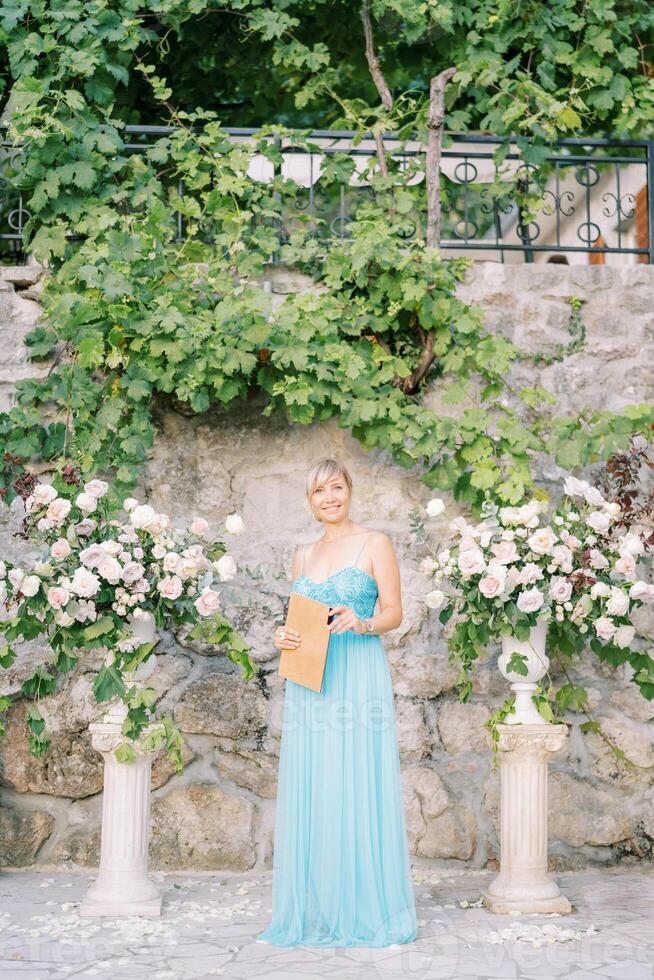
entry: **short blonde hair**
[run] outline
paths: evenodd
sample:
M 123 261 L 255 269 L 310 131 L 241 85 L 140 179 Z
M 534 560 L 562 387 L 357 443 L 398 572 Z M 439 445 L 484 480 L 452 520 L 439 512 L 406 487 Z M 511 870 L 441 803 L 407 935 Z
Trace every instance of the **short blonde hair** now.
M 310 503 L 313 494 L 317 487 L 325 483 L 326 481 L 335 477 L 341 476 L 347 485 L 351 494 L 353 482 L 351 475 L 346 465 L 339 458 L 329 456 L 318 460 L 309 470 L 306 477 L 306 483 L 305 487 L 307 499 Z

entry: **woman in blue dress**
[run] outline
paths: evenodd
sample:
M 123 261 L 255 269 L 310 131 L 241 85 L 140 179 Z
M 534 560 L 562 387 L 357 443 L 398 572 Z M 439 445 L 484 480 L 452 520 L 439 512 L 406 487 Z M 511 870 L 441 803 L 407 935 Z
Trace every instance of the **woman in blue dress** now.
M 402 620 L 399 566 L 391 542 L 385 534 L 363 528 L 348 517 L 353 482 L 345 464 L 329 456 L 316 463 L 307 474 L 307 496 L 314 516 L 325 525 L 322 538 L 295 554 L 292 590 L 329 604 L 334 614 L 322 688 L 319 693 L 286 679 L 275 820 L 271 923 L 256 939 L 280 946 L 391 946 L 416 939 L 416 914 L 403 806 L 392 682 L 381 635 L 399 626 Z M 299 633 L 279 625 L 273 642 L 279 650 L 298 647 Z

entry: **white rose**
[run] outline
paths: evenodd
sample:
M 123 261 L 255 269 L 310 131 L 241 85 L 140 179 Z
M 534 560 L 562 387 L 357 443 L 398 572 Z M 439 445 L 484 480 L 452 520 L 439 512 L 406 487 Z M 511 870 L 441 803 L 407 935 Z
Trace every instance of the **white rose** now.
M 603 506 L 606 502 L 600 491 L 596 487 L 590 486 L 584 490 L 583 497 L 591 506 Z
M 644 582 L 639 580 L 632 585 L 629 592 L 630 599 L 640 599 L 646 601 L 650 592 L 651 586 Z
M 234 534 L 238 534 L 243 532 L 245 528 L 245 525 L 241 517 L 237 513 L 233 513 L 228 515 L 225 521 L 225 528 L 228 533 Z
M 117 584 L 120 580 L 122 572 L 122 567 L 117 559 L 105 553 L 97 565 L 97 570 L 99 575 L 111 584 Z
M 123 502 L 123 510 L 127 513 L 131 513 L 138 504 L 138 499 L 131 497 L 127 497 Z
M 610 595 L 611 589 L 609 585 L 603 582 L 596 582 L 591 588 L 590 592 L 591 598 L 595 599 L 599 597 L 605 597 Z
M 63 498 L 55 498 L 49 505 L 45 516 L 57 524 L 63 523 L 70 511 L 72 505 L 70 500 Z
M 572 593 L 572 585 L 569 580 L 560 576 L 554 576 L 550 582 L 550 595 L 555 601 L 561 603 L 566 602 L 569 600 Z
M 423 573 L 428 575 L 433 573 L 438 566 L 438 562 L 434 561 L 434 559 L 430 557 L 425 557 L 420 564 L 420 569 Z
M 631 532 L 630 532 L 622 536 L 619 542 L 619 550 L 621 555 L 630 554 L 634 556 L 637 556 L 643 553 L 644 547 L 643 542 L 639 536 Z
M 97 526 L 97 522 L 93 518 L 87 517 L 74 525 L 74 526 L 78 536 L 86 536 L 92 533 Z
M 137 562 L 130 562 L 124 566 L 122 570 L 122 577 L 125 582 L 129 584 L 134 583 L 140 579 L 145 574 L 145 569 L 143 565 Z
M 79 557 L 80 562 L 87 568 L 93 568 L 102 560 L 106 557 L 106 552 L 99 545 L 94 543 L 80 552 Z
M 486 575 L 479 580 L 479 591 L 487 598 L 495 598 L 503 593 L 505 584 L 505 577 L 497 575 Z
M 168 527 L 169 519 L 167 515 L 163 513 L 155 513 L 153 520 L 148 524 L 147 529 L 151 535 L 160 535 Z
M 68 604 L 70 596 L 68 590 L 62 586 L 53 586 L 48 589 L 47 596 L 48 602 L 52 608 L 60 608 Z
M 81 566 L 76 569 L 73 577 L 70 588 L 76 595 L 88 598 L 96 594 L 100 587 L 100 580 L 91 572 L 86 568 Z
M 234 557 L 228 554 L 224 554 L 219 560 L 213 562 L 213 566 L 218 573 L 221 580 L 226 581 L 233 579 L 235 576 L 237 571 L 237 567 Z
M 163 597 L 172 600 L 176 599 L 181 595 L 183 587 L 181 579 L 176 575 L 163 577 L 157 584 L 157 589 Z
M 616 502 L 604 502 L 603 508 L 613 517 L 617 517 L 621 513 L 622 509 L 620 505 Z
M 482 572 L 485 568 L 485 563 L 483 553 L 476 547 L 471 548 L 467 548 L 459 553 L 458 560 L 458 567 L 463 575 L 468 576 Z
M 445 593 L 438 589 L 436 589 L 431 591 L 424 596 L 424 602 L 429 608 L 438 609 L 442 605 L 446 598 Z
M 530 549 L 537 554 L 545 554 L 550 553 L 556 541 L 556 537 L 549 525 L 536 530 L 528 537 L 527 542 Z
M 53 486 L 46 484 L 37 484 L 33 491 L 32 495 L 35 503 L 41 506 L 45 506 L 49 504 L 57 498 L 58 494 L 56 490 Z
M 586 524 L 599 534 L 606 534 L 610 528 L 611 520 L 610 516 L 606 512 L 598 511 L 593 511 L 585 520 Z
M 163 559 L 167 552 L 167 549 L 165 545 L 157 541 L 152 550 L 153 557 L 158 560 Z M 142 557 L 143 555 L 142 549 L 138 548 L 133 550 L 136 557 Z M 136 553 L 140 551 L 140 555 Z
M 497 561 L 503 564 L 508 564 L 518 560 L 519 556 L 516 547 L 515 542 L 511 540 L 502 540 L 492 544 L 491 549 Z
M 98 500 L 93 494 L 87 493 L 80 493 L 76 498 L 75 503 L 80 509 L 86 513 L 90 513 L 96 510 Z
M 209 530 L 209 523 L 203 518 L 199 517 L 195 517 L 189 527 L 190 532 L 195 535 L 201 537 L 205 537 Z
M 77 621 L 82 622 L 89 620 L 92 622 L 96 621 L 97 617 L 97 613 L 95 605 L 91 600 L 80 600 L 78 609 L 74 616 Z
M 609 562 L 605 556 L 597 549 L 592 549 L 590 553 L 589 563 L 592 568 L 599 569 L 603 569 L 609 567 Z
M 616 645 L 621 648 L 627 648 L 631 643 L 635 634 L 635 628 L 631 625 L 621 625 L 616 631 L 613 640 Z
M 41 581 L 39 577 L 35 575 L 26 575 L 23 579 L 21 585 L 21 591 L 25 596 L 30 597 L 35 596 L 38 592 L 41 585 Z
M 8 577 L 13 587 L 14 593 L 21 591 L 21 585 L 25 576 L 25 572 L 18 567 L 9 570 Z
M 521 592 L 517 599 L 517 605 L 520 610 L 527 613 L 538 610 L 543 605 L 544 599 L 543 593 L 537 587 Z
M 610 597 L 607 603 L 607 613 L 612 616 L 625 616 L 629 608 L 629 598 L 620 588 L 612 587 Z
M 117 541 L 113 540 L 107 540 L 100 543 L 99 546 L 103 551 L 115 557 L 119 555 L 123 549 L 121 544 Z
M 566 545 L 556 545 L 552 550 L 552 559 L 559 565 L 567 565 L 572 561 L 573 555 L 570 547 Z
M 84 487 L 85 492 L 97 498 L 101 498 L 107 493 L 109 486 L 107 483 L 98 479 L 94 479 L 86 483 Z
M 596 620 L 594 625 L 597 636 L 602 639 L 607 640 L 611 639 L 614 635 L 616 631 L 616 627 L 612 620 L 606 617 L 601 617 Z
M 176 573 L 180 563 L 180 556 L 175 552 L 168 552 L 163 557 L 163 567 L 165 571 Z
M 203 592 L 194 602 L 194 605 L 200 615 L 205 616 L 211 615 L 218 611 L 219 607 L 219 593 L 207 587 Z
M 544 574 L 541 568 L 535 562 L 529 562 L 524 565 L 520 575 L 520 579 L 521 584 L 531 584 L 543 578 Z
M 564 492 L 567 496 L 576 497 L 584 497 L 586 491 L 590 488 L 590 484 L 586 481 L 577 479 L 571 475 L 564 480 Z
M 52 557 L 58 560 L 62 560 L 69 556 L 71 552 L 71 547 L 68 541 L 64 538 L 58 538 L 52 545 L 50 549 L 50 553 Z
M 130 514 L 130 521 L 134 527 L 144 529 L 154 522 L 157 515 L 153 508 L 149 505 L 145 504 L 134 507 Z
M 432 498 L 427 502 L 426 509 L 427 513 L 431 518 L 439 515 L 445 511 L 445 502 L 440 498 Z

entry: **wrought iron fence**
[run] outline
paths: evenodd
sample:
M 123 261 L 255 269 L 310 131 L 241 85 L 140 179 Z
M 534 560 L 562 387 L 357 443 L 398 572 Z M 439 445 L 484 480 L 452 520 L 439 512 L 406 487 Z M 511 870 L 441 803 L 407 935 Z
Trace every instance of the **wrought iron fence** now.
M 441 251 L 511 261 L 566 261 L 580 253 L 590 256 L 590 261 L 602 263 L 607 255 L 631 256 L 625 260 L 654 263 L 654 200 L 648 189 L 654 184 L 654 140 L 562 139 L 546 152 L 537 166 L 524 160 L 525 141 L 477 134 L 447 134 L 442 155 L 441 174 L 442 213 Z M 300 221 L 314 237 L 347 239 L 349 224 L 363 195 L 372 193 L 367 168 L 374 163 L 375 147 L 371 137 L 354 144 L 354 132 L 318 130 L 305 137 L 306 143 L 299 146 L 291 137 L 273 136 L 281 152 L 281 164 L 274 165 L 261 155 L 253 160 L 250 173 L 254 180 L 269 180 L 278 172 L 295 186 L 295 192 L 282 202 L 281 241 L 287 240 Z M 14 186 L 22 149 L 2 139 L 2 167 L 0 171 L 0 239 L 7 254 L 24 252 L 24 227 L 30 215 L 23 194 Z M 386 135 L 387 152 L 415 196 L 413 206 L 405 216 L 404 236 L 408 239 L 425 233 L 424 145 Z M 128 126 L 124 128 L 125 152 L 142 153 L 153 141 L 174 131 L 163 126 Z M 326 162 L 340 153 L 352 159 L 353 171 L 348 180 L 337 182 L 321 179 Z M 250 141 L 257 129 L 229 128 L 224 131 L 236 142 Z M 186 234 L 181 214 L 175 216 L 178 239 Z M 503 147 L 501 162 L 495 155 L 499 147 Z

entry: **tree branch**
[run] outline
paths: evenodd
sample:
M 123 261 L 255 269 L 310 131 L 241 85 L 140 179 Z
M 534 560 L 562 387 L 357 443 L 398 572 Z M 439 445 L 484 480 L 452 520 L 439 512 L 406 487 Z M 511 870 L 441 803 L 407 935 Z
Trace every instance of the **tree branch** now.
M 366 57 L 371 76 L 380 97 L 383 106 L 389 110 L 393 108 L 393 98 L 384 76 L 374 48 L 373 34 L 370 13 L 370 0 L 363 0 L 361 8 L 361 18 L 363 26 L 366 45 Z M 388 177 L 388 171 L 382 134 L 376 131 L 374 135 L 380 170 L 383 177 Z
M 450 67 L 431 79 L 429 109 L 427 122 L 428 136 L 426 159 L 427 207 L 427 227 L 426 240 L 429 247 L 438 247 L 440 243 L 441 218 L 440 169 L 444 115 L 444 98 L 446 85 L 456 72 L 456 68 Z

